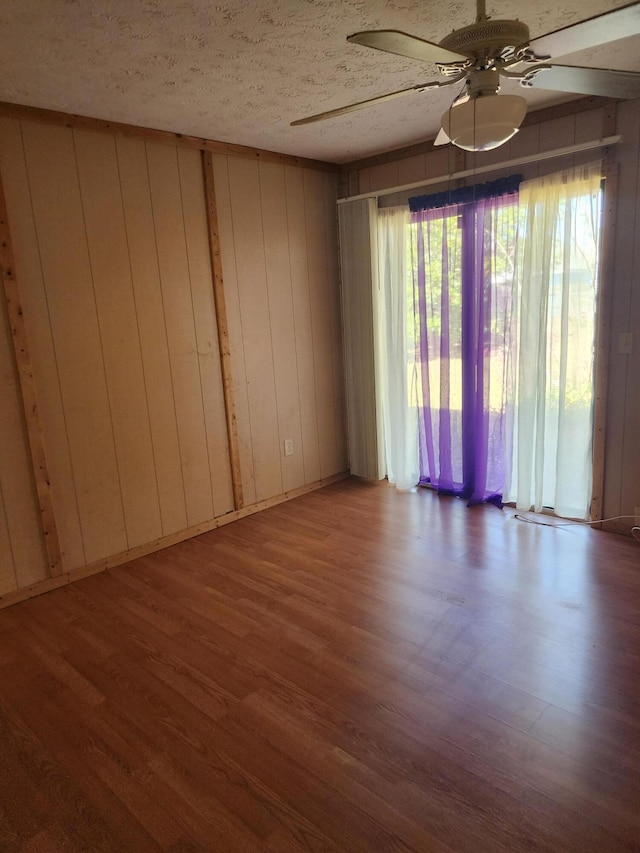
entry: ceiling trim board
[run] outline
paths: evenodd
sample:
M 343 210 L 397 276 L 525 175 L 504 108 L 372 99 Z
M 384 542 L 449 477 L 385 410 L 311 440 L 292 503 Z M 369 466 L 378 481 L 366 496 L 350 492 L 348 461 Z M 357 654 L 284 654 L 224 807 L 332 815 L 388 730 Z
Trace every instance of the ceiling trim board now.
M 160 130 L 46 109 L 0 101 L 0 116 L 112 134 L 118 136 L 142 138 L 151 141 L 262 161 L 295 166 L 334 173 L 340 173 L 340 166 L 337 164 L 224 142 Z
M 518 166 L 595 149 L 605 149 L 622 141 L 622 136 L 616 135 L 608 137 L 582 142 L 560 148 L 523 156 L 500 162 L 491 163 L 425 179 L 421 179 L 411 183 L 377 190 L 337 199 L 337 205 L 361 200 L 386 196 L 462 179 Z

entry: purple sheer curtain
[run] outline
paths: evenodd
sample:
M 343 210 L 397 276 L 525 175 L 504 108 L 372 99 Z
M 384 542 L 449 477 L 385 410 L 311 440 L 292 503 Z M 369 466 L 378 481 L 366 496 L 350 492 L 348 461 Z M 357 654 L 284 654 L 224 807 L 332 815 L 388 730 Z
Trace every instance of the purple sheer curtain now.
M 508 389 L 512 337 L 511 322 L 517 216 L 517 195 L 510 193 L 412 211 L 411 250 L 414 307 L 418 322 L 416 337 L 422 394 L 419 409 L 420 482 L 430 484 L 441 493 L 464 497 L 471 505 L 489 501 L 501 506 L 508 436 L 507 423 Z

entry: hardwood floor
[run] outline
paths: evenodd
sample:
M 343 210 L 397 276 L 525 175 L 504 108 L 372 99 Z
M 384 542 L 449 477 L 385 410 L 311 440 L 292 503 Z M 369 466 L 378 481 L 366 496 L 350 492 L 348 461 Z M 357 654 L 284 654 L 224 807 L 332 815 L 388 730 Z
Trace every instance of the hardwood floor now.
M 511 510 L 467 509 L 460 501 L 349 480 L 0 612 L 0 850 L 57 853 L 61 851 L 388 851 L 631 851 L 640 849 L 640 544 L 583 527 L 554 529 L 519 523 Z

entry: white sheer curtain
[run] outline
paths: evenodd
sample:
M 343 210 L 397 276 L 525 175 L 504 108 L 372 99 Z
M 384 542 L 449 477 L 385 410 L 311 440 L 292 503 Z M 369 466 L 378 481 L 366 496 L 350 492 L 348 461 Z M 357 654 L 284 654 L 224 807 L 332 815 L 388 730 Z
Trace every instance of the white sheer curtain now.
M 597 162 L 521 184 L 517 299 L 513 301 L 517 324 L 517 351 L 514 355 L 513 455 L 508 461 L 504 501 L 515 501 L 518 509 L 552 507 L 559 516 L 588 519 L 592 487 L 592 419 L 601 193 L 601 164 Z
M 415 347 L 415 324 L 413 314 L 413 301 L 406 272 L 409 211 L 407 207 L 379 209 L 377 236 L 377 272 L 374 283 L 377 340 L 376 345 L 378 359 L 377 368 L 378 387 L 383 417 L 385 454 L 388 479 L 400 489 L 409 489 L 419 482 L 417 394 L 418 390 Z

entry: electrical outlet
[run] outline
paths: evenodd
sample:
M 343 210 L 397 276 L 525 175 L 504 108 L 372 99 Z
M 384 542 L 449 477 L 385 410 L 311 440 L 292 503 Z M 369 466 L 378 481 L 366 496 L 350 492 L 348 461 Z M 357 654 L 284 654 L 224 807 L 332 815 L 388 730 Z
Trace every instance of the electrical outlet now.
M 640 526 L 640 507 L 635 507 L 634 511 L 635 517 L 635 526 Z
M 284 439 L 284 456 L 292 456 L 294 452 L 294 448 L 293 439 Z

